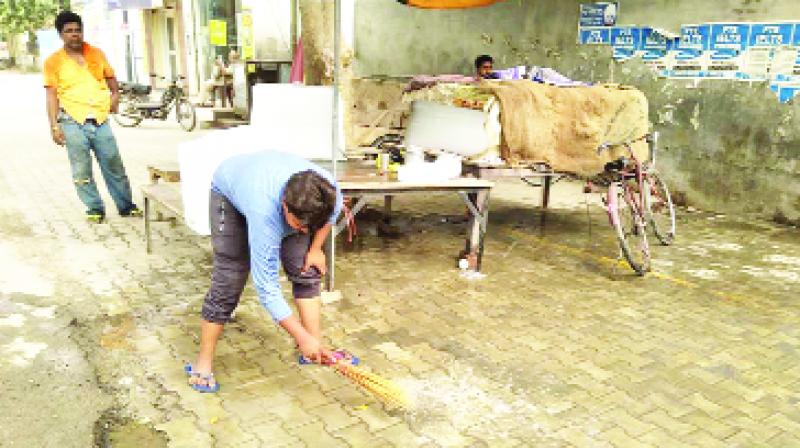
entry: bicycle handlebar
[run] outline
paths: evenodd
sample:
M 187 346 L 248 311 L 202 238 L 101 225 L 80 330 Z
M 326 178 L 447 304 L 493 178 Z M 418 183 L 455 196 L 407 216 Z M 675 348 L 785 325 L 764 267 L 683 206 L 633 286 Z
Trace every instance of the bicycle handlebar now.
M 606 142 L 600 145 L 597 149 L 597 154 L 600 154 L 615 147 L 624 146 L 630 148 L 631 145 L 637 142 L 642 140 L 653 141 L 657 138 L 657 132 L 652 134 L 648 133 L 634 139 L 617 143 Z

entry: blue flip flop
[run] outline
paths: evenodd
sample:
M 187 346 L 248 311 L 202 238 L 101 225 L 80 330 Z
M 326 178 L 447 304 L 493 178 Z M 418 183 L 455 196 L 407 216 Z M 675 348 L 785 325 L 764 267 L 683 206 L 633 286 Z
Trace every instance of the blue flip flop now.
M 195 390 L 202 393 L 214 393 L 218 392 L 220 388 L 220 384 L 214 379 L 214 374 L 203 375 L 195 373 L 192 376 L 196 376 L 206 381 L 206 383 L 211 382 L 209 381 L 214 380 L 214 384 L 213 387 L 206 384 L 189 384 Z
M 199 392 L 206 393 L 214 393 L 218 392 L 220 388 L 220 384 L 214 379 L 214 374 L 203 375 L 199 373 L 194 372 L 191 363 L 186 363 L 184 366 L 184 371 L 189 377 L 194 376 L 199 377 L 204 380 L 205 380 L 207 384 L 210 380 L 214 380 L 214 386 L 212 387 L 208 386 L 208 384 L 203 385 L 201 384 L 190 384 L 190 387 Z

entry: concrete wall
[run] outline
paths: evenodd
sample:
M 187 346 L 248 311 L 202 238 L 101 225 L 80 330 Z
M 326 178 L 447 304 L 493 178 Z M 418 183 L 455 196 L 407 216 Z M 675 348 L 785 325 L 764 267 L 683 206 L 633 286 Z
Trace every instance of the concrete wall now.
M 490 7 L 456 11 L 416 10 L 387 0 L 358 0 L 356 8 L 356 76 L 428 73 L 472 73 L 472 61 L 477 54 L 488 53 L 495 56 L 495 66 L 502 67 L 524 63 L 552 67 L 575 79 L 594 81 L 613 81 L 637 86 L 647 94 L 651 104 L 651 120 L 662 133 L 663 150 L 658 163 L 673 188 L 684 194 L 689 203 L 702 208 L 732 213 L 751 212 L 781 221 L 788 219 L 800 223 L 800 97 L 790 105 L 780 104 L 764 83 L 747 84 L 722 81 L 707 81 L 695 87 L 681 81 L 657 79 L 639 62 L 612 63 L 610 48 L 576 45 L 579 0 L 508 0 Z M 800 20 L 800 9 L 796 0 L 621 0 L 619 23 L 663 27 L 678 32 L 681 24 L 715 21 Z

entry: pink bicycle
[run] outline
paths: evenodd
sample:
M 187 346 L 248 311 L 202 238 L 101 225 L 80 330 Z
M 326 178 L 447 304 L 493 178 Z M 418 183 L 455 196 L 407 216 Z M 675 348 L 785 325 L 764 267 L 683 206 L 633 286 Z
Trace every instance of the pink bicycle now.
M 621 255 L 638 275 L 643 275 L 650 270 L 651 255 L 647 235 L 649 226 L 662 245 L 669 245 L 674 241 L 676 233 L 675 209 L 667 187 L 654 168 L 658 133 L 652 133 L 633 140 L 616 144 L 603 144 L 598 149 L 598 154 L 614 147 L 625 147 L 629 154 L 605 165 L 605 173 L 613 177 L 604 200 L 611 225 L 615 229 L 619 242 Z M 642 140 L 648 141 L 650 149 L 650 159 L 644 162 L 638 160 L 632 148 L 632 144 Z

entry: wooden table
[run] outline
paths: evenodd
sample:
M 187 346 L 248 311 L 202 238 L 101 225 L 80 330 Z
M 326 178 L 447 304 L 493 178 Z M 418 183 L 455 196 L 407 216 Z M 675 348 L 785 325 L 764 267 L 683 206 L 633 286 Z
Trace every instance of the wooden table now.
M 400 195 L 413 194 L 456 193 L 464 202 L 470 213 L 464 252 L 471 268 L 480 271 L 482 260 L 485 235 L 488 223 L 489 195 L 494 184 L 487 180 L 471 178 L 461 178 L 437 181 L 415 182 L 402 182 L 385 175 L 378 175 L 372 163 L 352 162 L 338 164 L 341 168 L 337 170 L 338 184 L 343 196 L 355 199 L 350 213 L 355 217 L 369 201 L 383 197 L 385 214 L 391 212 L 392 197 Z M 150 172 L 156 171 L 159 175 L 153 179 L 152 183 L 141 188 L 144 202 L 146 249 L 149 254 L 152 250 L 151 231 L 151 221 L 171 221 L 174 225 L 175 219 L 183 217 L 183 205 L 179 182 L 158 182 L 158 179 L 179 179 L 179 174 L 174 170 L 161 169 L 149 167 Z M 329 273 L 326 278 L 328 290 L 333 290 L 335 278 L 335 259 L 333 250 L 328 250 Z M 342 216 L 332 231 L 332 240 L 347 227 L 347 220 Z M 170 215 L 166 220 L 161 217 L 163 211 Z M 157 216 L 153 220 L 154 212 Z
M 387 175 L 377 175 L 374 163 L 345 163 L 337 172 L 338 184 L 343 196 L 350 197 L 355 200 L 350 211 L 353 216 L 357 215 L 370 200 L 383 198 L 385 214 L 391 212 L 392 198 L 397 195 L 443 193 L 455 193 L 462 198 L 470 213 L 464 252 L 471 268 L 477 271 L 481 269 L 485 235 L 488 223 L 489 199 L 491 188 L 495 185 L 487 180 L 471 178 L 460 178 L 434 181 L 414 182 L 401 182 Z M 332 250 L 328 250 L 328 263 L 331 268 L 327 278 L 327 289 L 333 291 L 335 284 L 335 261 Z M 346 219 L 342 216 L 332 232 L 333 239 L 347 227 Z
M 543 209 L 547 209 L 549 205 L 550 193 L 552 185 L 565 178 L 567 174 L 553 171 L 550 167 L 545 164 L 535 164 L 523 167 L 489 166 L 471 163 L 464 163 L 462 169 L 462 175 L 475 177 L 480 179 L 495 180 L 506 178 L 518 178 L 530 186 L 535 188 L 538 187 L 542 188 L 542 196 L 541 204 Z

